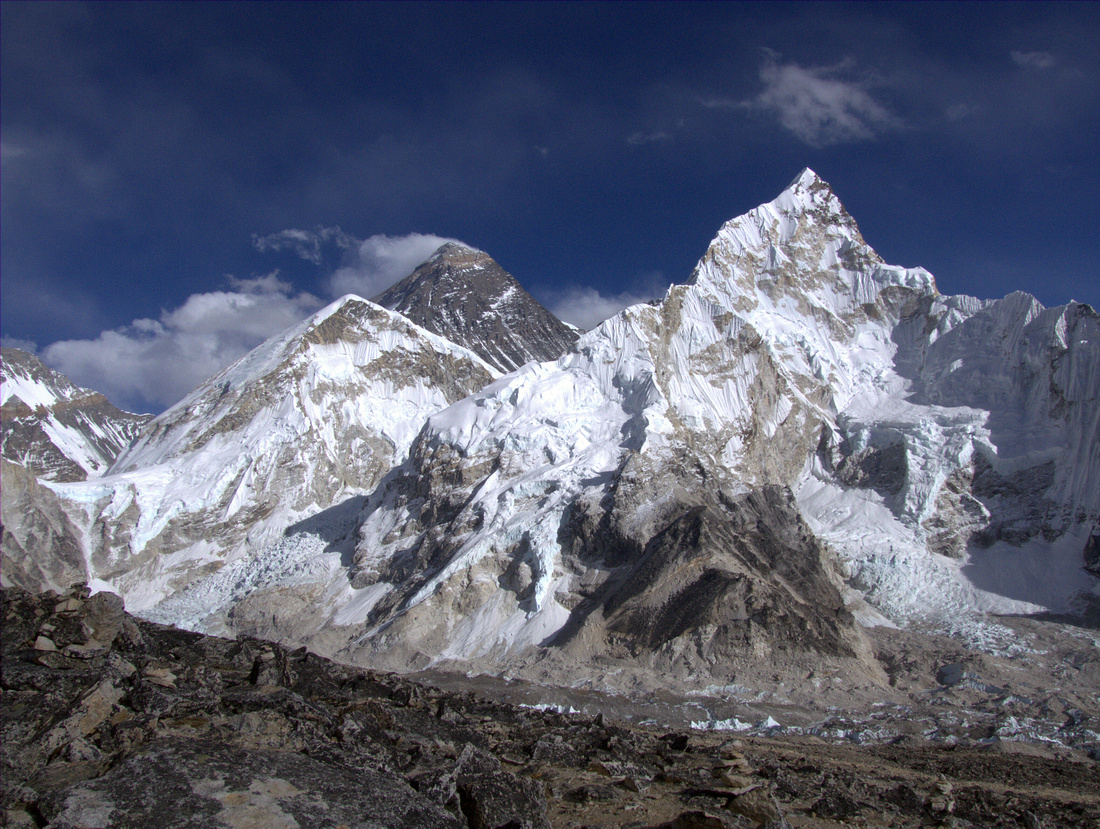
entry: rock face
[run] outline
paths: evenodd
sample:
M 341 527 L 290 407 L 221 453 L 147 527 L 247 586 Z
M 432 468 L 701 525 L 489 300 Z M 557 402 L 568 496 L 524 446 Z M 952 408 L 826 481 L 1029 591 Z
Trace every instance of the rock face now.
M 102 475 L 118 455 L 152 416 L 123 412 L 111 404 L 102 394 L 76 386 L 66 377 L 48 368 L 35 356 L 16 348 L 3 348 L 1 353 L 3 375 L 0 390 L 2 426 L 0 433 L 3 459 L 22 465 L 43 479 L 61 482 L 79 481 Z
M 556 359 L 576 342 L 579 333 L 555 317 L 485 253 L 456 243 L 449 243 L 442 246 L 410 275 L 373 299 L 378 304 L 402 314 L 423 327 L 473 351 L 499 370 L 509 372 L 532 360 L 543 361 Z
M 0 488 L 2 492 L 2 537 L 3 567 L 0 576 L 3 586 L 15 586 L 34 591 L 49 589 L 60 591 L 89 578 L 81 532 L 69 517 L 60 499 L 27 468 L 5 460 L 0 460 Z
M 475 355 L 411 324 L 402 317 L 358 298 L 346 297 L 261 346 L 149 423 L 103 477 L 93 482 L 57 485 L 56 494 L 70 520 L 84 534 L 89 577 L 110 582 L 132 609 L 148 608 L 201 576 L 219 571 L 228 560 L 252 569 L 253 578 L 275 569 L 285 577 L 293 570 L 327 574 L 340 563 L 335 544 L 348 530 L 364 493 L 369 492 L 404 454 L 426 416 L 492 381 L 496 372 Z M 263 562 L 252 568 L 256 553 L 269 550 Z M 245 593 L 250 580 L 233 577 Z
M 983 826 L 1069 828 L 1100 822 L 1100 766 L 1080 752 L 1011 751 L 1012 742 L 947 747 L 919 744 L 851 746 L 850 740 L 771 739 L 666 727 L 638 726 L 593 713 L 570 715 L 492 700 L 480 693 L 429 687 L 399 676 L 358 669 L 245 636 L 232 640 L 194 634 L 131 618 L 113 595 L 76 589 L 64 595 L 3 591 L 3 719 L 0 723 L 0 820 L 5 826 L 96 827 L 254 827 L 359 826 L 547 829 L 580 826 L 722 827 L 732 829 L 797 825 Z M 1094 727 L 1079 711 L 1057 709 Z

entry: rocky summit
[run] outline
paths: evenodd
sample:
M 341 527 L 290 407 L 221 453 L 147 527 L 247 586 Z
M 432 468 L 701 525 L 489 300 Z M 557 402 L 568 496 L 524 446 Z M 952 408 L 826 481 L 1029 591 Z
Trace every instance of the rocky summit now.
M 643 827 L 732 829 L 863 826 L 920 827 L 1081 827 L 1100 823 L 1100 764 L 1087 758 L 979 747 L 902 743 L 859 749 L 812 739 L 777 738 L 628 724 L 603 715 L 556 712 L 551 706 L 502 703 L 470 690 L 442 690 L 395 675 L 349 667 L 255 638 L 219 639 L 146 622 L 126 615 L 117 596 L 77 588 L 65 594 L 30 594 L 16 588 L 3 591 L 3 785 L 0 801 L 4 826 L 95 827 L 469 827 Z
M 525 290 L 520 283 L 484 252 L 456 243 L 446 243 L 408 276 L 374 298 L 374 302 L 404 315 L 417 324 L 475 352 L 490 364 L 504 372 L 512 371 L 529 362 L 556 359 L 577 341 L 578 332 L 558 319 Z

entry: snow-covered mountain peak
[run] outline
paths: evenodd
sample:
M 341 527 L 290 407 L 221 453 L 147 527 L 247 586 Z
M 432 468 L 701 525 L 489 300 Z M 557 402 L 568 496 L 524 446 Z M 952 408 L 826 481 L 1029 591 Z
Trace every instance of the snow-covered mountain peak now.
M 47 367 L 34 355 L 15 348 L 3 348 L 2 353 L 2 382 L 0 392 L 3 414 L 2 442 L 4 458 L 24 466 L 40 477 L 57 481 L 75 481 L 103 474 L 115 457 L 131 440 L 149 416 L 120 411 L 100 393 L 77 385 L 63 375 Z
M 448 242 L 439 247 L 424 263 L 445 261 L 455 264 L 462 264 L 483 259 L 489 259 L 488 255 L 479 249 L 464 243 Z
M 459 660 L 474 671 L 563 665 L 586 676 L 646 671 L 659 688 L 671 675 L 733 682 L 736 664 L 785 662 L 804 679 L 807 657 L 878 671 L 856 623 L 967 625 L 973 612 L 1068 612 L 1100 596 L 1095 575 L 1100 568 L 1100 317 L 1085 305 L 1046 309 L 1026 293 L 991 301 L 939 295 L 927 271 L 887 265 L 869 246 L 831 188 L 808 169 L 775 199 L 723 225 L 688 283 L 673 286 L 662 301 L 627 308 L 549 359 L 532 359 L 528 346 L 553 342 L 536 302 L 485 253 L 448 244 L 375 301 L 346 296 L 251 353 L 156 420 L 111 474 L 97 482 L 51 486 L 76 527 L 70 534 L 92 573 L 164 620 L 289 639 L 347 658 L 402 668 Z M 499 367 L 519 368 L 501 377 L 458 342 Z
M 228 561 L 244 568 L 296 523 L 313 516 L 312 533 L 325 538 L 317 552 L 341 535 L 358 502 L 404 456 L 427 416 L 483 387 L 498 373 L 472 352 L 418 326 L 405 317 L 356 296 L 345 296 L 260 346 L 195 389 L 190 395 L 150 422 L 99 481 L 58 485 L 55 491 L 76 528 L 71 535 L 87 538 L 87 572 L 99 575 L 135 609 L 152 606 L 197 575 L 219 571 Z M 28 538 L 21 550 L 33 549 L 33 525 L 16 528 Z M 330 556 L 316 566 L 334 566 Z
M 857 225 L 828 184 L 807 168 L 777 198 L 723 224 L 689 280 L 709 301 L 760 326 L 758 315 L 799 324 L 813 320 L 812 328 L 830 320 L 828 337 L 847 339 L 851 324 L 868 315 L 896 317 L 897 305 L 908 297 L 938 295 L 932 275 L 923 269 L 888 266 L 864 240 Z
M 345 396 L 368 389 L 380 399 L 432 397 L 432 411 L 487 383 L 498 373 L 474 353 L 409 321 L 406 317 L 354 295 L 345 295 L 256 349 L 204 383 L 149 424 L 137 441 L 115 463 L 110 472 L 119 473 L 163 462 L 173 457 L 192 454 L 216 436 L 232 434 L 239 447 L 259 452 L 272 438 L 268 430 L 304 430 L 313 419 L 323 419 L 323 413 L 315 407 L 329 393 Z M 380 430 L 399 446 L 412 439 L 406 418 L 397 418 L 390 424 L 379 424 Z M 344 400 L 343 407 L 371 407 L 371 400 Z

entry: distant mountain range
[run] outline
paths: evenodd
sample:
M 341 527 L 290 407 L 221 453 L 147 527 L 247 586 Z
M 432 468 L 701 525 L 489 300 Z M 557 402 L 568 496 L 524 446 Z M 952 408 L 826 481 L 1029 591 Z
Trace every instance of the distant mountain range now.
M 373 302 L 347 296 L 263 345 L 121 442 L 109 470 L 88 481 L 58 478 L 50 449 L 8 453 L 8 353 L 5 349 L 4 582 L 33 588 L 73 578 L 122 594 L 131 612 L 211 633 L 243 632 L 298 644 L 347 661 L 399 669 L 452 668 L 619 689 L 680 689 L 840 671 L 851 682 L 884 683 L 883 668 L 863 633 L 868 625 L 919 626 L 950 632 L 981 621 L 985 612 L 1096 614 L 1100 590 L 1100 315 L 1082 303 L 1047 309 L 1022 292 L 994 301 L 940 295 L 929 272 L 883 263 L 826 182 L 807 169 L 778 198 L 724 225 L 685 284 L 673 286 L 661 302 L 630 307 L 583 336 L 554 318 L 483 252 L 450 243 Z M 18 509 L 9 509 L 9 479 L 20 479 Z

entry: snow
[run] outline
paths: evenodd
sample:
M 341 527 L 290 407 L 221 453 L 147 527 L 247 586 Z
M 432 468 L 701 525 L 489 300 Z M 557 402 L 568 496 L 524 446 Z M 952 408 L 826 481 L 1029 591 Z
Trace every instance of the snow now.
M 77 386 L 64 376 L 50 370 L 30 355 L 25 356 L 29 364 L 13 360 L 4 362 L 0 387 L 0 398 L 5 406 L 13 407 L 20 402 L 29 408 L 49 443 L 90 477 L 97 477 L 107 471 L 112 451 L 129 443 L 128 425 L 109 419 L 101 423 L 79 407 L 83 399 L 98 399 L 98 393 Z M 76 424 L 63 422 L 58 416 L 57 408 L 68 409 L 68 420 L 75 420 Z M 5 445 L 5 453 L 10 452 L 9 446 Z
M 474 354 L 417 327 L 401 316 L 354 297 L 345 297 L 254 350 L 147 425 L 142 438 L 117 460 L 109 475 L 93 483 L 55 484 L 51 488 L 85 517 L 90 572 L 119 572 L 111 581 L 132 612 L 155 613 L 159 619 L 191 626 L 263 584 L 329 581 L 340 566 L 340 555 L 323 554 L 323 536 L 298 533 L 284 538 L 284 529 L 324 512 L 328 507 L 371 492 L 380 476 L 403 458 L 427 416 L 450 403 L 442 388 L 401 368 L 402 358 L 434 365 L 446 358 L 466 363 L 493 378 L 497 373 Z M 330 316 L 343 313 L 339 338 L 313 336 Z M 118 527 L 119 538 L 103 545 L 93 526 L 97 522 Z M 173 600 L 177 586 L 203 574 L 186 594 Z
M 778 199 L 724 225 L 687 285 L 671 287 L 661 307 L 632 306 L 581 337 L 574 351 L 553 363 L 532 364 L 429 418 L 424 438 L 432 447 L 451 446 L 470 464 L 497 458 L 496 470 L 472 485 L 465 511 L 485 517 L 479 529 L 461 537 L 448 561 L 424 583 L 409 605 L 431 601 L 450 579 L 500 557 L 524 538 L 538 571 L 533 615 L 519 614 L 499 590 L 455 626 L 445 654 L 454 658 L 482 654 L 502 643 L 519 650 L 533 640 L 523 633 L 537 619 L 540 636 L 557 622 L 551 583 L 565 560 L 556 532 L 567 506 L 593 487 L 607 486 L 630 452 L 658 459 L 674 445 L 727 434 L 716 450 L 724 466 L 745 485 L 774 481 L 792 486 L 804 516 L 837 558 L 848 579 L 852 607 L 867 624 L 926 623 L 967 631 L 976 613 L 1063 609 L 1094 582 L 1080 570 L 1080 551 L 1090 526 L 1085 520 L 1051 543 L 1038 536 L 1019 550 L 1003 544 L 953 560 L 930 551 L 926 521 L 937 513 L 945 484 L 981 457 L 1002 475 L 1058 460 L 1062 499 L 1096 520 L 1098 407 L 1096 319 L 1073 308 L 1046 310 L 1024 293 L 991 304 L 968 297 L 941 297 L 927 270 L 885 265 L 869 247 L 828 186 L 807 170 Z M 855 447 L 901 445 L 906 463 L 897 496 L 845 487 L 813 457 L 814 440 L 806 437 L 809 460 L 794 475 L 775 481 L 775 468 L 753 466 L 754 442 L 784 440 L 824 422 Z M 384 558 L 397 550 L 385 538 L 399 520 L 382 509 L 369 516 L 360 529 L 360 556 Z M 1051 349 L 1073 351 L 1073 359 L 1050 360 Z M 1069 406 L 1049 398 L 1054 387 Z
M 479 358 L 379 307 L 348 296 L 247 355 L 159 417 L 101 481 L 51 488 L 88 512 L 119 519 L 136 511 L 128 543 L 90 556 L 100 573 L 123 571 L 189 515 L 245 526 L 247 533 L 192 541 L 140 564 L 140 573 L 111 579 L 131 607 L 167 621 L 200 627 L 254 591 L 278 585 L 318 585 L 316 625 L 354 628 L 362 641 L 384 627 L 366 628 L 373 609 L 402 586 L 386 581 L 386 564 L 414 549 L 423 502 L 397 485 L 424 470 L 435 472 L 459 514 L 449 519 L 447 558 L 417 572 L 399 614 L 425 603 L 438 612 L 439 646 L 429 659 L 474 659 L 533 649 L 563 627 L 570 615 L 558 598 L 575 578 L 589 578 L 563 548 L 559 531 L 574 503 L 608 493 L 627 460 L 638 456 L 658 469 L 684 450 L 716 462 L 731 489 L 768 483 L 791 487 L 804 518 L 838 563 L 849 605 L 863 624 L 932 625 L 998 648 L 1010 647 L 981 614 L 1068 610 L 1098 583 L 1081 570 L 1081 550 L 1100 513 L 1100 317 L 1083 305 L 1048 310 L 1024 293 L 993 302 L 940 295 L 928 271 L 883 264 L 827 185 L 806 169 L 779 198 L 723 226 L 686 285 L 672 286 L 661 304 L 629 307 L 580 338 L 574 350 L 555 361 L 529 364 L 502 377 Z M 1002 541 L 954 559 L 933 552 L 928 525 L 950 481 L 966 480 L 978 458 L 1005 477 L 1054 461 L 1054 483 L 1046 493 L 1055 521 L 1016 547 Z M 850 451 L 899 445 L 904 457 L 896 493 L 846 486 L 818 448 L 826 427 Z M 453 405 L 424 375 L 385 370 L 386 360 L 406 354 L 467 360 L 494 381 Z M 357 336 L 306 345 L 308 332 L 342 309 L 364 314 Z M 286 529 L 360 498 L 364 509 L 288 535 Z M 458 614 L 441 595 L 461 581 L 481 598 Z M 529 574 L 529 592 L 504 587 L 504 572 L 514 564 Z M 193 584 L 172 594 L 181 578 Z

